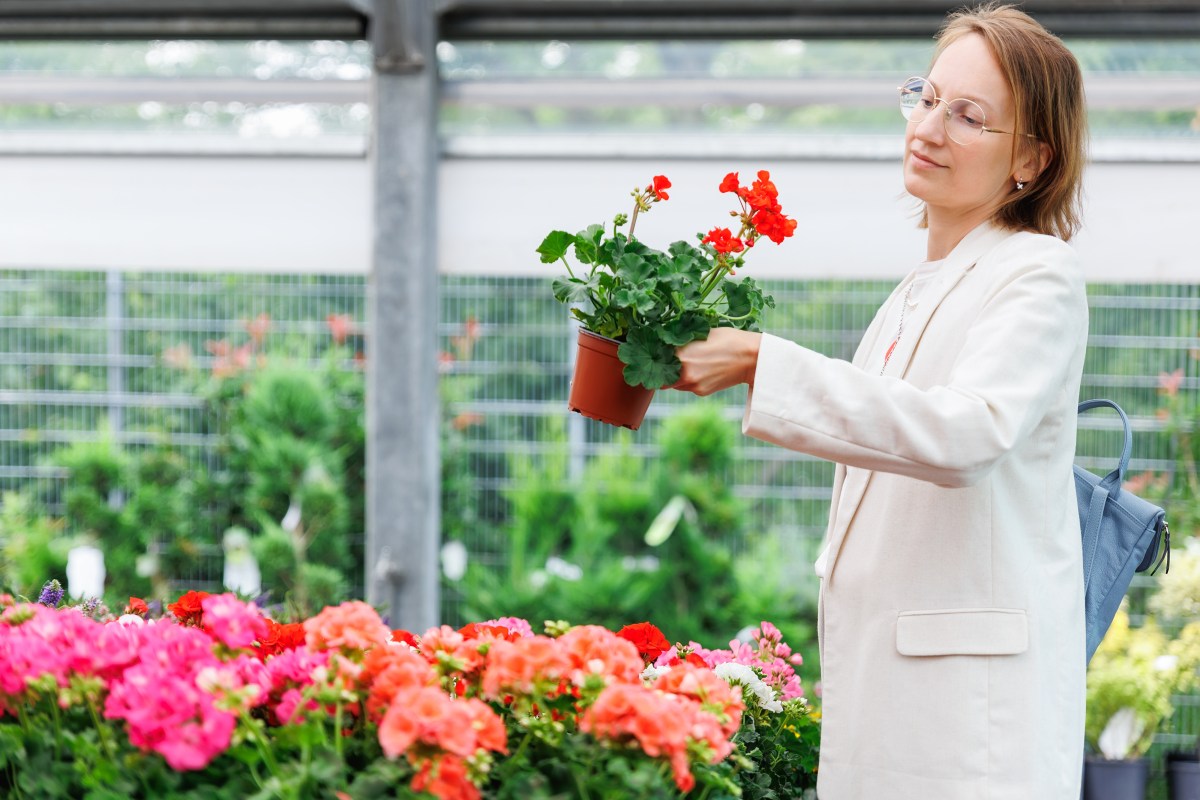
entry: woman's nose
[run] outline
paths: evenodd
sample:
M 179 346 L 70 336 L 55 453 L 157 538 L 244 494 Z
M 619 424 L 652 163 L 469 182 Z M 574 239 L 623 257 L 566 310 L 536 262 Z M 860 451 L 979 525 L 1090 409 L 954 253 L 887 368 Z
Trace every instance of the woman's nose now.
M 941 143 L 945 134 L 945 126 L 944 122 L 945 110 L 940 102 L 935 108 L 931 109 L 924 119 L 917 123 L 914 133 L 918 138 L 936 143 Z

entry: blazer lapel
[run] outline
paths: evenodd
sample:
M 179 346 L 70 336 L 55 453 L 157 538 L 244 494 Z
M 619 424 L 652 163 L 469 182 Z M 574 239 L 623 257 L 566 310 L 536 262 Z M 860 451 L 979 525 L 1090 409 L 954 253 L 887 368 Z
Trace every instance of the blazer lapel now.
M 972 230 L 947 257 L 905 322 L 904 331 L 889 361 L 885 375 L 903 378 L 928 324 L 939 305 L 984 254 L 1010 234 L 1007 230 L 985 223 Z M 845 473 L 839 491 L 835 491 L 831 501 L 831 519 L 825 556 L 825 577 L 827 584 L 832 582 L 838 555 L 874 473 L 867 469 L 844 467 Z M 861 368 L 881 341 L 881 331 L 874 324 L 863 337 L 863 344 L 853 362 Z M 902 281 L 886 304 L 894 303 L 907 283 Z

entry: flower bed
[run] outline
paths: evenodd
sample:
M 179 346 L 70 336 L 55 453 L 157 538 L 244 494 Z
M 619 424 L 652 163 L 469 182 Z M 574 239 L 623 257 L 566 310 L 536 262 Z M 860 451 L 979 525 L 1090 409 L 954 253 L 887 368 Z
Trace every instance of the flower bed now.
M 545 635 L 536 635 L 524 619 L 497 619 L 456 630 L 441 625 L 419 636 L 389 629 L 369 605 L 355 601 L 326 609 L 301 623 L 279 624 L 232 595 L 185 594 L 158 620 L 135 598 L 120 619 L 93 605 L 60 608 L 54 591 L 35 604 L 3 599 L 0 634 L 0 792 L 4 797 L 173 798 L 354 798 L 435 796 L 440 798 L 639 797 L 800 797 L 814 784 L 819 723 L 804 699 L 795 657 L 772 624 L 763 622 L 749 642 L 732 641 L 729 649 L 708 650 L 695 643 L 671 646 L 655 626 L 643 622 L 615 632 L 596 626 L 547 623 Z

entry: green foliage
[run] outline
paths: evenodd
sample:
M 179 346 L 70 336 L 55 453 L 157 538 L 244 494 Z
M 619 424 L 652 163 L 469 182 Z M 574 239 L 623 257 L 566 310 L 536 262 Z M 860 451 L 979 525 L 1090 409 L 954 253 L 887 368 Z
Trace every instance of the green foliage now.
M 803 649 L 812 638 L 813 603 L 785 573 L 781 560 L 768 549 L 767 539 L 745 530 L 746 507 L 729 486 L 728 473 L 733 460 L 735 429 L 715 405 L 700 403 L 672 416 L 659 428 L 658 458 L 649 462 L 632 452 L 627 434 L 621 433 L 622 448 L 592 460 L 579 484 L 568 483 L 564 451 L 535 463 L 531 456 L 517 460 L 512 469 L 516 484 L 508 494 L 511 512 L 501 567 L 473 561 L 459 590 L 469 618 L 482 619 L 514 615 L 538 622 L 549 619 L 586 619 L 615 629 L 651 616 L 672 641 L 728 641 L 747 625 L 767 618 Z
M 0 540 L 3 544 L 0 550 L 0 584 L 19 596 L 36 597 L 38 589 L 47 576 L 56 576 L 64 581 L 67 556 L 72 541 L 63 534 L 63 523 L 37 513 L 32 498 L 24 494 L 7 491 L 0 502 Z
M 1146 753 L 1159 726 L 1172 712 L 1170 696 L 1185 680 L 1178 661 L 1165 665 L 1158 659 L 1169 654 L 1168 637 L 1151 621 L 1138 628 L 1131 628 L 1126 611 L 1120 610 L 1089 665 L 1087 675 L 1087 714 L 1085 734 L 1089 746 L 1098 751 L 1100 737 L 1114 715 L 1123 709 L 1130 709 L 1142 728 L 1125 757 L 1136 757 Z
M 735 740 L 744 757 L 745 773 L 739 776 L 743 799 L 748 800 L 781 800 L 806 797 L 808 792 L 815 790 L 819 755 L 820 717 L 802 701 L 784 702 L 782 713 L 774 713 L 755 707 L 747 711 Z

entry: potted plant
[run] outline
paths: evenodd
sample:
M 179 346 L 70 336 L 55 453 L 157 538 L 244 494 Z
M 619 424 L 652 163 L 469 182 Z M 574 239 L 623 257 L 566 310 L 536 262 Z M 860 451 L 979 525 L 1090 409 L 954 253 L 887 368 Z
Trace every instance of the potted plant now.
M 547 235 L 537 250 L 543 263 L 561 262 L 568 274 L 553 281 L 554 297 L 568 306 L 582 327 L 569 407 L 585 416 L 637 430 L 654 391 L 678 381 L 680 369 L 676 348 L 706 337 L 711 327 L 723 326 L 755 330 L 764 307 L 775 304 L 752 279 L 730 280 L 736 269 L 743 267 L 746 253 L 763 236 L 778 244 L 793 234 L 797 222 L 783 214 L 776 188 L 765 169 L 749 187 L 741 186 L 736 172 L 727 174 L 718 189 L 736 196 L 739 208 L 731 213 L 741 224 L 736 234 L 730 228 L 714 227 L 706 234 L 697 234 L 698 246 L 679 240 L 663 251 L 650 248 L 633 236 L 638 217 L 667 198 L 671 182 L 664 176 L 655 176 L 647 187 L 633 190 L 634 204 L 632 215 L 617 214 L 610 229 L 596 223 L 575 235 L 558 229 Z M 566 256 L 573 249 L 578 266 L 573 268 Z M 620 230 L 628 222 L 628 233 Z
M 1159 726 L 1171 713 L 1170 697 L 1181 682 L 1180 659 L 1171 653 L 1167 637 L 1152 620 L 1137 629 L 1130 628 L 1127 612 L 1121 609 L 1089 665 L 1087 677 L 1087 705 L 1086 738 L 1091 752 L 1085 759 L 1083 800 L 1144 800 L 1150 762 L 1145 755 Z
M 1168 653 L 1176 659 L 1180 680 L 1175 693 L 1186 693 L 1195 690 L 1197 683 L 1197 668 L 1200 664 L 1200 621 L 1195 621 L 1200 614 L 1200 543 L 1193 538 L 1184 548 L 1173 555 L 1171 571 L 1162 576 L 1155 592 L 1147 602 L 1147 609 L 1172 628 L 1183 625 L 1168 647 Z M 1170 800 L 1200 800 L 1200 741 L 1188 749 L 1167 753 L 1165 766 Z

